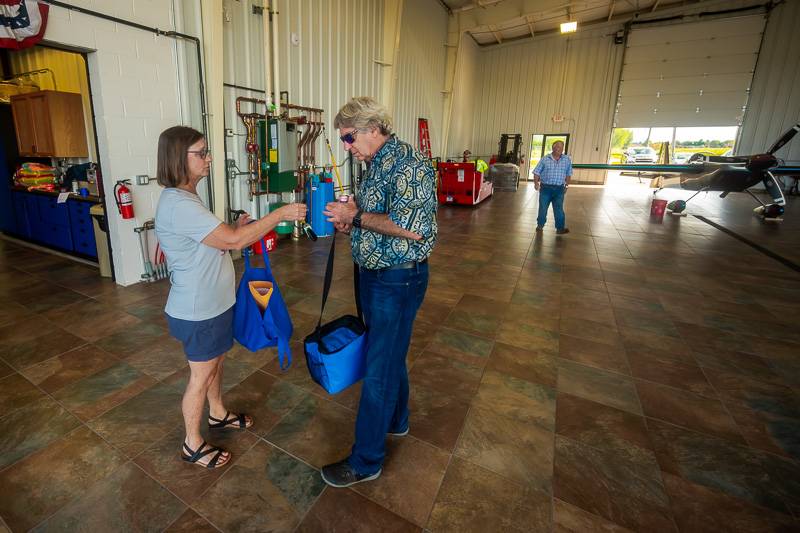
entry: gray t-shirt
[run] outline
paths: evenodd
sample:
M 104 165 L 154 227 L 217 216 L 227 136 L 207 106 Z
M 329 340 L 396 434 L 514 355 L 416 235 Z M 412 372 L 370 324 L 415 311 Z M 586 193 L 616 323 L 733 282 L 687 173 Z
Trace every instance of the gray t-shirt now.
M 155 231 L 168 262 L 171 286 L 165 310 L 170 317 L 184 320 L 199 321 L 216 317 L 229 309 L 235 303 L 235 274 L 232 259 L 228 252 L 205 245 L 201 241 L 223 222 L 204 206 L 197 195 L 177 188 L 165 188 L 160 195 L 155 218 Z

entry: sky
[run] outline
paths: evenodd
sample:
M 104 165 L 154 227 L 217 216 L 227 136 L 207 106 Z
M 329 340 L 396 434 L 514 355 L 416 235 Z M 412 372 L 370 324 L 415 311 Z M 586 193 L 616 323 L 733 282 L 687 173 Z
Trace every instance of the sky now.
M 676 133 L 676 141 L 696 141 L 701 139 L 706 140 L 720 140 L 718 141 L 732 140 L 736 138 L 737 126 L 731 127 L 689 127 L 677 128 Z M 653 128 L 650 138 L 651 142 L 672 141 L 672 128 Z M 648 128 L 633 128 L 633 143 L 643 143 L 647 139 Z

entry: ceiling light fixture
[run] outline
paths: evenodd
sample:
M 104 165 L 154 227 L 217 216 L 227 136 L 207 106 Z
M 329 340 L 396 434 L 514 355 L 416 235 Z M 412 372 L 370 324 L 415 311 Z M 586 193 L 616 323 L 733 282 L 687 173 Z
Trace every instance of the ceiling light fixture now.
M 573 33 L 577 31 L 577 21 L 571 21 L 569 22 L 561 23 L 560 26 L 560 30 L 562 34 L 569 33 Z

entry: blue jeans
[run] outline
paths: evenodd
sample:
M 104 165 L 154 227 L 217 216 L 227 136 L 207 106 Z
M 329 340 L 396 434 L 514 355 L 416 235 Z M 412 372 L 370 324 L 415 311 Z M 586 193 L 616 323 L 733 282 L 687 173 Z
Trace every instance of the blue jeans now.
M 367 339 L 366 370 L 363 382 L 355 432 L 355 440 L 349 460 L 351 467 L 360 474 L 371 475 L 381 469 L 385 455 L 385 440 L 387 432 L 403 432 L 408 426 L 409 411 L 408 407 L 409 389 L 406 359 L 416 313 L 424 298 L 428 282 L 428 266 L 426 262 L 413 268 L 382 271 L 373 271 L 362 269 L 360 273 L 360 297 L 365 320 L 368 330 Z
M 565 228 L 565 215 L 563 207 L 564 198 L 566 190 L 564 186 L 558 185 L 547 185 L 542 183 L 540 186 L 539 197 L 539 202 L 537 222 L 537 226 L 545 226 L 549 206 L 552 202 L 556 229 L 560 230 Z

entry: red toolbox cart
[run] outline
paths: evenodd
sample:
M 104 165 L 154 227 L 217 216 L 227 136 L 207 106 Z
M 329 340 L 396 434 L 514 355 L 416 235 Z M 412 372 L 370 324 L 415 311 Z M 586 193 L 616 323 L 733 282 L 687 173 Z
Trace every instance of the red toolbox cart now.
M 474 162 L 460 163 L 439 163 L 438 168 L 439 172 L 438 199 L 440 204 L 476 205 L 489 197 L 493 194 L 493 186 L 491 182 L 485 180 L 482 173 L 477 171 Z

